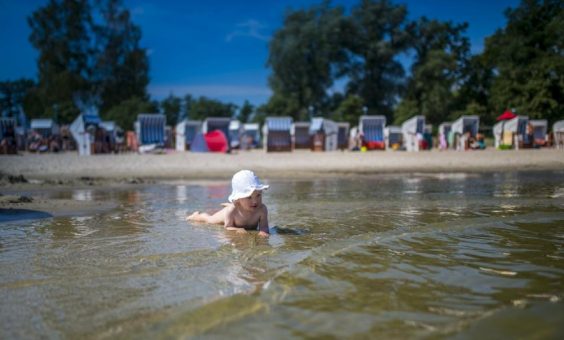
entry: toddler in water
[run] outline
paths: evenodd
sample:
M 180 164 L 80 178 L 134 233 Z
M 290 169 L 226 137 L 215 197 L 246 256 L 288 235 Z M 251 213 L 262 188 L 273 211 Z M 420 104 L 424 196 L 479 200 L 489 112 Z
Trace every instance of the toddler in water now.
M 254 229 L 259 228 L 259 236 L 269 236 L 268 219 L 268 214 L 266 206 L 262 202 L 262 192 L 270 186 L 261 184 L 260 180 L 252 171 L 246 170 L 241 170 L 234 175 L 232 179 L 232 192 L 228 199 L 230 203 L 223 204 L 224 208 L 212 215 L 196 211 L 186 218 L 190 221 L 202 222 L 214 224 L 223 224 L 227 230 L 234 230 L 240 233 L 246 233 L 246 229 Z

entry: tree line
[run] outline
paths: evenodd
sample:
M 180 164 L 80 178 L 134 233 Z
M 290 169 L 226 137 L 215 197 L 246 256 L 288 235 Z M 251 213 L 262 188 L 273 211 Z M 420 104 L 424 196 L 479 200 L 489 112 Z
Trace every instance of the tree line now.
M 130 128 L 139 112 L 163 112 L 169 124 L 175 124 L 180 118 L 203 119 L 210 116 L 237 117 L 243 121 L 262 121 L 266 115 L 288 115 L 297 120 L 306 120 L 313 116 L 324 116 L 356 125 L 361 114 L 384 114 L 390 123 L 399 123 L 416 114 L 423 114 L 429 122 L 435 124 L 454 119 L 462 114 L 477 114 L 486 125 L 493 124 L 497 115 L 509 107 L 532 118 L 545 118 L 552 122 L 564 118 L 564 2 L 557 0 L 523 0 L 518 7 L 506 10 L 507 25 L 486 39 L 483 53 L 472 55 L 466 31 L 468 24 L 425 18 L 408 19 L 408 7 L 388 0 L 361 0 L 349 10 L 326 1 L 308 8 L 287 11 L 283 23 L 270 40 L 267 64 L 271 71 L 269 85 L 273 94 L 265 104 L 255 107 L 247 101 L 241 106 L 204 97 L 196 98 L 189 94 L 179 97 L 172 95 L 159 102 L 151 99 L 146 90 L 149 80 L 149 63 L 146 49 L 140 46 L 141 28 L 132 22 L 130 13 L 120 0 L 51 0 L 30 15 L 28 22 L 32 32 L 28 40 L 39 51 L 37 80 L 25 79 L 0 82 L 0 109 L 3 116 L 15 116 L 22 110 L 30 117 L 52 117 L 63 123 L 70 123 L 83 109 L 95 107 L 104 120 L 113 120 L 125 128 Z

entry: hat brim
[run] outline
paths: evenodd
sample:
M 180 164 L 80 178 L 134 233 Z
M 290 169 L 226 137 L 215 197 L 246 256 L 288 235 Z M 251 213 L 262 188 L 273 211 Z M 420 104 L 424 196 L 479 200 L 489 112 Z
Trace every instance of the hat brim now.
M 228 197 L 228 201 L 232 203 L 236 200 L 243 198 L 250 197 L 255 190 L 261 191 L 269 188 L 269 185 L 261 185 L 254 187 L 250 188 L 246 191 L 245 192 L 233 193 Z

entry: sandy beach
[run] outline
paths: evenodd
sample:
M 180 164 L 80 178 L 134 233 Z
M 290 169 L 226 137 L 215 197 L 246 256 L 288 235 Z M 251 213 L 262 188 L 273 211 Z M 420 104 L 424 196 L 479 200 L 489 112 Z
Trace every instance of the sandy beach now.
M 272 178 L 284 178 L 391 173 L 409 173 L 519 171 L 564 169 L 564 151 L 552 149 L 506 151 L 490 150 L 461 152 L 451 151 L 401 152 L 351 152 L 347 151 L 327 152 L 312 152 L 308 150 L 298 150 L 291 153 L 266 153 L 262 150 L 246 151 L 236 151 L 231 154 L 176 152 L 172 151 L 165 154 L 118 154 L 86 156 L 79 156 L 75 153 L 51 154 L 28 154 L 16 156 L 0 156 L 0 172 L 3 176 L 2 185 L 17 181 L 7 181 L 8 176 L 22 176 L 27 180 L 62 184 L 71 181 L 103 181 L 133 183 L 140 181 L 170 179 L 196 180 L 207 179 L 228 179 L 235 172 L 241 169 L 252 169 L 263 177 Z

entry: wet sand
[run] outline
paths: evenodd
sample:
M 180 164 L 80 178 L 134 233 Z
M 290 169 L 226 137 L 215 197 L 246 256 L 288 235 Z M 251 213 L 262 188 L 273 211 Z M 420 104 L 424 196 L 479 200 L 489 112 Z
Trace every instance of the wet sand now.
M 75 180 L 80 182 L 99 181 L 114 183 L 135 183 L 150 180 L 182 179 L 187 180 L 220 179 L 229 179 L 233 173 L 241 169 L 251 169 L 264 178 L 285 178 L 396 173 L 478 172 L 502 171 L 555 170 L 564 169 L 564 151 L 552 149 L 508 151 L 489 149 L 482 151 L 468 151 L 464 152 L 448 151 L 400 152 L 386 151 L 358 152 L 341 151 L 331 152 L 312 152 L 308 150 L 298 150 L 291 153 L 266 153 L 262 150 L 242 151 L 226 154 L 180 152 L 171 151 L 166 154 L 133 154 L 79 156 L 75 153 L 53 154 L 28 154 L 17 156 L 0 156 L 0 172 L 3 176 L 1 186 L 15 184 L 8 180 L 8 176 L 22 176 L 31 183 L 72 184 Z
M 171 151 L 164 154 L 130 154 L 81 156 L 75 153 L 51 154 L 26 154 L 15 156 L 0 156 L 0 196 L 0 218 L 0 222 L 66 215 L 81 215 L 114 208 L 101 202 L 51 199 L 47 200 L 36 196 L 35 192 L 63 188 L 71 189 L 90 188 L 117 188 L 151 184 L 157 181 L 197 181 L 220 180 L 228 182 L 233 174 L 242 169 L 253 169 L 263 180 L 329 177 L 345 177 L 384 174 L 409 173 L 459 173 L 509 171 L 564 170 L 564 152 L 560 150 L 534 150 L 502 151 L 491 149 L 489 150 L 460 152 L 453 151 L 397 152 L 388 151 L 358 152 L 343 151 L 331 152 L 312 152 L 308 150 L 298 150 L 291 153 L 266 153 L 262 150 L 236 151 L 230 154 L 196 153 Z M 21 195 L 28 195 L 31 201 L 22 200 Z
M 0 198 L 0 223 L 12 221 L 38 219 L 59 216 L 73 216 L 90 215 L 97 212 L 106 211 L 115 208 L 117 205 L 111 202 L 93 201 L 86 201 L 66 199 L 46 199 L 28 195 L 2 195 Z

